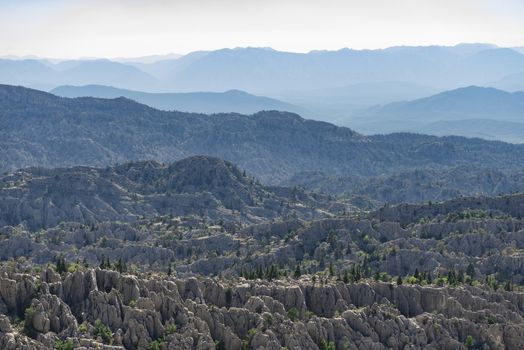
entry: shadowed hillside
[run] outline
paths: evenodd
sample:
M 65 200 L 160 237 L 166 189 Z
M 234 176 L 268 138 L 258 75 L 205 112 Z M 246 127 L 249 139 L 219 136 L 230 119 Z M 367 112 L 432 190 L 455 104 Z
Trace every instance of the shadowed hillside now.
M 352 175 L 371 176 L 394 173 L 421 167 L 443 167 L 467 164 L 518 170 L 524 160 L 524 146 L 455 137 L 442 138 L 411 134 L 399 134 L 365 137 L 349 129 L 322 122 L 306 120 L 293 113 L 269 111 L 248 116 L 237 114 L 207 115 L 159 111 L 123 98 L 113 100 L 90 98 L 68 99 L 29 89 L 4 85 L 0 87 L 0 169 L 4 171 L 29 166 L 45 166 L 50 167 L 80 165 L 104 166 L 134 160 L 153 160 L 168 162 L 199 154 L 215 156 L 231 161 L 266 182 L 276 182 L 302 171 L 323 171 L 327 169 L 334 175 Z
M 63 221 L 71 221 L 89 224 L 105 221 L 133 222 L 141 218 L 166 215 L 175 216 L 193 216 L 206 217 L 212 220 L 252 222 L 288 217 L 312 218 L 330 216 L 329 210 L 342 211 L 346 209 L 343 205 L 338 205 L 326 196 L 310 194 L 303 191 L 274 187 L 264 187 L 231 164 L 219 159 L 207 157 L 191 157 L 168 165 L 152 162 L 129 163 L 105 169 L 82 167 L 55 169 L 31 168 L 19 171 L 0 178 L 0 226 L 24 223 L 32 228 L 54 226 Z

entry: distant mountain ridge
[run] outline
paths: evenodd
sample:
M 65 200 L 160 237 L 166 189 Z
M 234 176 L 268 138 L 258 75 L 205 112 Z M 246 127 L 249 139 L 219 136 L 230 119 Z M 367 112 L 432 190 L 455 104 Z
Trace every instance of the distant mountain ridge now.
M 524 88 L 520 75 L 524 72 L 524 54 L 517 49 L 503 48 L 487 44 L 461 44 L 454 46 L 403 46 L 372 50 L 343 49 L 335 51 L 313 51 L 306 53 L 283 52 L 267 48 L 250 47 L 193 52 L 179 57 L 162 56 L 145 58 L 136 62 L 126 60 L 86 59 L 58 61 L 34 58 L 28 59 L 0 58 L 0 83 L 25 86 L 48 91 L 60 86 L 102 85 L 150 93 L 171 92 L 219 92 L 238 90 L 283 101 L 301 107 L 300 114 L 315 119 L 344 125 L 347 120 L 370 106 L 404 100 L 408 101 L 428 96 L 443 91 L 471 85 L 499 87 L 513 91 Z M 158 96 L 150 104 L 158 108 L 171 107 L 170 103 L 158 102 Z M 191 104 L 186 110 L 210 113 L 210 109 L 191 109 Z M 218 109 L 212 112 L 226 112 L 220 105 L 214 106 Z M 248 108 L 241 113 L 253 113 Z
M 124 86 L 128 88 L 146 88 L 151 89 L 155 87 L 157 83 L 155 78 L 147 73 L 131 65 L 104 59 L 96 60 L 63 61 L 55 64 L 51 62 L 32 59 L 24 60 L 0 59 L 0 71 L 1 83 L 28 86 L 44 90 L 50 89 L 60 85 L 69 84 L 73 83 L 77 85 L 95 84 L 108 85 Z
M 515 73 L 508 75 L 497 81 L 490 84 L 493 86 L 504 90 L 511 91 L 524 91 L 524 70 L 523 72 Z
M 524 92 L 520 91 L 511 93 L 493 88 L 470 86 L 441 93 L 412 101 L 392 103 L 384 106 L 373 107 L 363 111 L 346 124 L 351 126 L 365 133 L 385 133 L 407 131 L 438 135 L 457 135 L 471 137 L 479 137 L 519 143 L 524 143 Z
M 463 119 L 469 117 L 474 118 L 489 117 L 493 118 L 495 114 L 499 114 L 497 119 L 520 121 L 524 111 L 524 92 L 517 92 L 511 93 L 493 88 L 473 86 L 470 86 L 441 93 L 412 101 L 393 103 L 377 109 L 381 113 L 393 113 L 402 114 L 409 118 L 421 118 L 419 114 L 423 111 L 425 119 L 439 120 L 452 119 L 450 120 Z
M 161 90 L 192 91 L 224 91 L 235 89 L 264 94 L 281 90 L 319 89 L 385 81 L 395 81 L 422 85 L 440 89 L 446 89 L 468 85 L 484 85 L 501 79 L 512 74 L 524 72 L 524 55 L 513 49 L 496 47 L 484 44 L 464 44 L 451 47 L 443 46 L 410 47 L 406 46 L 375 50 L 361 50 L 343 49 L 335 51 L 312 51 L 308 53 L 283 52 L 266 48 L 241 48 L 194 52 L 175 59 L 163 59 L 151 63 L 111 62 L 115 66 L 108 70 L 109 60 L 76 60 L 61 62 L 60 66 L 75 64 L 79 68 L 73 71 L 58 69 L 58 65 L 48 62 L 39 67 L 34 76 L 23 75 L 25 65 L 30 62 L 43 62 L 35 60 L 0 60 L 0 73 L 8 68 L 18 76 L 3 75 L 2 83 L 17 84 L 35 87 L 46 84 L 52 88 L 61 85 L 81 85 L 98 84 L 145 91 Z M 121 75 L 111 76 L 112 71 L 128 72 L 126 76 Z
M 222 49 L 191 57 L 191 60 L 172 60 L 171 73 L 165 71 L 164 81 L 186 90 L 203 90 L 218 91 L 236 88 L 253 92 L 266 92 L 280 90 L 326 88 L 384 81 L 400 81 L 429 86 L 442 89 L 474 84 L 481 85 L 501 78 L 509 74 L 524 71 L 524 55 L 511 49 L 499 48 L 483 45 L 464 45 L 453 47 L 432 46 L 424 47 L 394 47 L 381 50 L 358 50 L 344 49 L 336 51 L 313 51 L 305 54 L 293 53 L 257 48 Z
M 164 110 L 175 110 L 187 112 L 202 113 L 210 114 L 215 113 L 225 113 L 232 112 L 250 114 L 265 110 L 279 110 L 293 112 L 300 112 L 304 110 L 299 107 L 285 102 L 270 98 L 261 96 L 255 96 L 239 90 L 230 90 L 222 93 L 214 92 L 170 93 L 149 93 L 116 88 L 108 86 L 94 85 L 88 85 L 84 86 L 61 86 L 49 91 L 58 96 L 73 98 L 80 97 L 115 98 L 125 97 L 157 109 Z

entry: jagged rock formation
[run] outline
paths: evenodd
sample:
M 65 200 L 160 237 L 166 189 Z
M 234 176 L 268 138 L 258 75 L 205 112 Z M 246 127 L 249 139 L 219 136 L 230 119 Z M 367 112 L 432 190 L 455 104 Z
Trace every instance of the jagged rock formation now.
M 190 217 L 160 217 L 139 220 L 128 223 L 106 222 L 89 225 L 77 223 L 63 223 L 55 227 L 33 232 L 21 226 L 0 228 L 0 260 L 27 258 L 28 263 L 40 264 L 54 263 L 61 254 L 69 262 L 79 261 L 96 267 L 107 258 L 112 262 L 121 261 L 136 270 L 167 271 L 169 266 L 181 273 L 195 273 L 205 275 L 236 276 L 252 272 L 259 276 L 273 265 L 290 274 L 299 265 L 304 273 L 319 273 L 332 264 L 339 277 L 357 265 L 367 277 L 385 273 L 389 276 L 410 276 L 417 272 L 429 274 L 433 279 L 443 276 L 451 270 L 464 274 L 470 267 L 469 277 L 480 282 L 493 277 L 499 285 L 507 283 L 517 286 L 524 285 L 524 194 L 491 198 L 463 198 L 441 203 L 421 205 L 403 205 L 383 208 L 371 213 L 351 213 L 331 218 L 308 221 L 298 219 L 252 224 L 233 224 Z
M 11 267 L 3 267 L 0 277 L 0 343 L 3 349 L 47 349 L 67 339 L 77 348 L 90 349 L 217 349 L 325 349 L 335 345 L 337 349 L 393 349 L 418 348 L 465 349 L 469 337 L 477 348 L 515 349 L 524 347 L 524 298 L 522 294 L 490 291 L 476 287 L 453 288 L 430 286 L 401 286 L 378 282 L 367 282 L 352 284 L 329 282 L 316 283 L 307 278 L 271 282 L 234 280 L 226 282 L 212 279 L 176 278 L 160 275 L 122 275 L 115 271 L 87 270 L 59 275 L 51 270 L 45 270 L 39 274 L 26 274 Z M 17 318 L 25 317 L 23 325 L 17 323 Z
M 52 227 L 63 221 L 91 224 L 104 221 L 116 221 L 131 222 L 143 217 L 151 217 L 161 215 L 206 217 L 212 220 L 254 222 L 289 216 L 306 218 L 323 217 L 330 211 L 342 211 L 346 207 L 325 196 L 312 194 L 299 190 L 263 186 L 230 163 L 216 158 L 197 156 L 166 165 L 151 161 L 126 164 L 103 169 L 84 167 L 56 169 L 30 168 L 0 177 L 0 226 L 24 223 L 30 228 Z

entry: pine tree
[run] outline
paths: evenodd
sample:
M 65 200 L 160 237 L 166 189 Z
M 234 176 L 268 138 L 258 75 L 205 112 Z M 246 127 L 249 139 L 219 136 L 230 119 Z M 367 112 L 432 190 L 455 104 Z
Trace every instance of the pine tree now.
M 99 264 L 100 269 L 106 269 L 105 261 L 105 257 L 103 255 L 101 258 L 100 266 Z
M 471 277 L 472 280 L 475 276 L 475 270 L 474 265 L 470 262 L 466 270 L 466 274 Z
M 115 264 L 115 267 L 118 272 L 122 273 L 123 269 L 122 263 L 122 259 L 120 257 Z
M 345 270 L 343 278 L 343 282 L 346 284 L 348 284 L 350 282 L 350 278 L 348 270 Z
M 504 288 L 505 291 L 511 291 L 513 290 L 513 286 L 512 285 L 511 280 L 507 280 L 509 281 L 506 281 Z
M 448 271 L 447 276 L 448 284 L 452 286 L 454 286 L 458 285 L 458 278 L 456 273 L 454 269 L 452 267 L 452 269 Z
M 403 282 L 401 276 L 398 276 L 397 281 L 397 285 L 402 285 Z
M 57 258 L 56 265 L 56 271 L 59 273 L 63 273 L 67 271 L 67 267 L 64 256 L 62 255 L 61 255 Z
M 431 272 L 428 272 L 426 278 L 426 280 L 428 284 L 432 284 L 432 276 Z
M 331 277 L 335 276 L 335 274 L 334 267 L 332 262 L 330 262 L 329 266 L 329 270 L 330 276 L 333 276 Z
M 295 268 L 294 275 L 295 278 L 299 278 L 301 275 L 301 271 L 300 266 L 298 263 Z
M 463 270 L 459 270 L 457 277 L 457 282 L 460 283 L 464 283 L 465 278 L 464 273 L 464 271 Z
M 374 275 L 374 279 L 375 281 L 379 281 L 380 279 L 380 274 L 378 270 L 377 270 Z

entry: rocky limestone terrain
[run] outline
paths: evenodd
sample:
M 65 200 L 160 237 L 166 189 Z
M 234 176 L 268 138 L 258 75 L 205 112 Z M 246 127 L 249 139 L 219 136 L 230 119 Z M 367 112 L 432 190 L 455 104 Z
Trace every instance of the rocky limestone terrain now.
M 79 167 L 54 169 L 28 168 L 0 177 L 0 349 L 315 349 L 521 349 L 524 345 L 524 194 L 464 197 L 436 203 L 388 205 L 367 212 L 337 198 L 291 187 L 265 186 L 227 161 L 199 155 L 174 163 L 136 162 L 104 168 Z
M 331 216 L 331 213 L 350 209 L 329 196 L 315 194 L 296 189 L 263 186 L 230 163 L 216 158 L 201 156 L 195 156 L 167 165 L 152 161 L 131 163 L 102 169 L 86 167 L 62 168 L 57 169 L 31 168 L 22 170 L 0 177 L 0 226 L 24 223 L 30 228 L 52 227 L 63 221 L 91 224 L 104 221 L 117 221 L 130 222 L 142 218 L 162 215 L 179 216 L 196 215 L 214 220 L 250 222 L 258 222 L 287 216 L 292 217 L 310 218 Z
M 122 274 L 115 271 L 86 269 L 60 275 L 48 268 L 39 272 L 21 270 L 14 266 L 3 266 L 0 275 L 0 344 L 3 349 L 47 349 L 51 348 L 100 349 L 364 349 L 400 349 L 413 348 L 436 349 L 521 349 L 524 345 L 524 295 L 520 293 L 487 290 L 480 287 L 463 286 L 459 288 L 428 286 L 409 286 L 370 281 L 348 284 L 328 279 L 319 282 L 307 277 L 274 281 L 247 281 L 243 279 L 223 281 L 207 278 L 176 278 L 159 274 Z
M 298 266 L 302 273 L 315 274 L 331 268 L 339 278 L 358 267 L 362 276 L 371 278 L 379 274 L 381 280 L 390 280 L 397 276 L 412 276 L 417 272 L 427 274 L 429 280 L 445 276 L 452 270 L 458 273 L 467 273 L 471 280 L 484 283 L 487 278 L 493 278 L 500 287 L 507 283 L 518 287 L 524 284 L 524 194 L 491 198 L 486 197 L 464 198 L 441 203 L 384 207 L 374 212 L 352 212 L 315 220 L 292 218 L 253 224 L 239 222 L 211 221 L 203 217 L 158 216 L 129 222 L 102 222 L 91 224 L 68 222 L 50 228 L 33 231 L 22 225 L 0 227 L 0 260 L 21 260 L 35 264 L 54 264 L 61 255 L 67 262 L 90 266 L 98 266 L 108 260 L 113 264 L 119 261 L 134 271 L 175 271 L 182 273 L 229 277 L 254 275 L 260 277 L 273 267 L 278 273 L 291 275 Z

